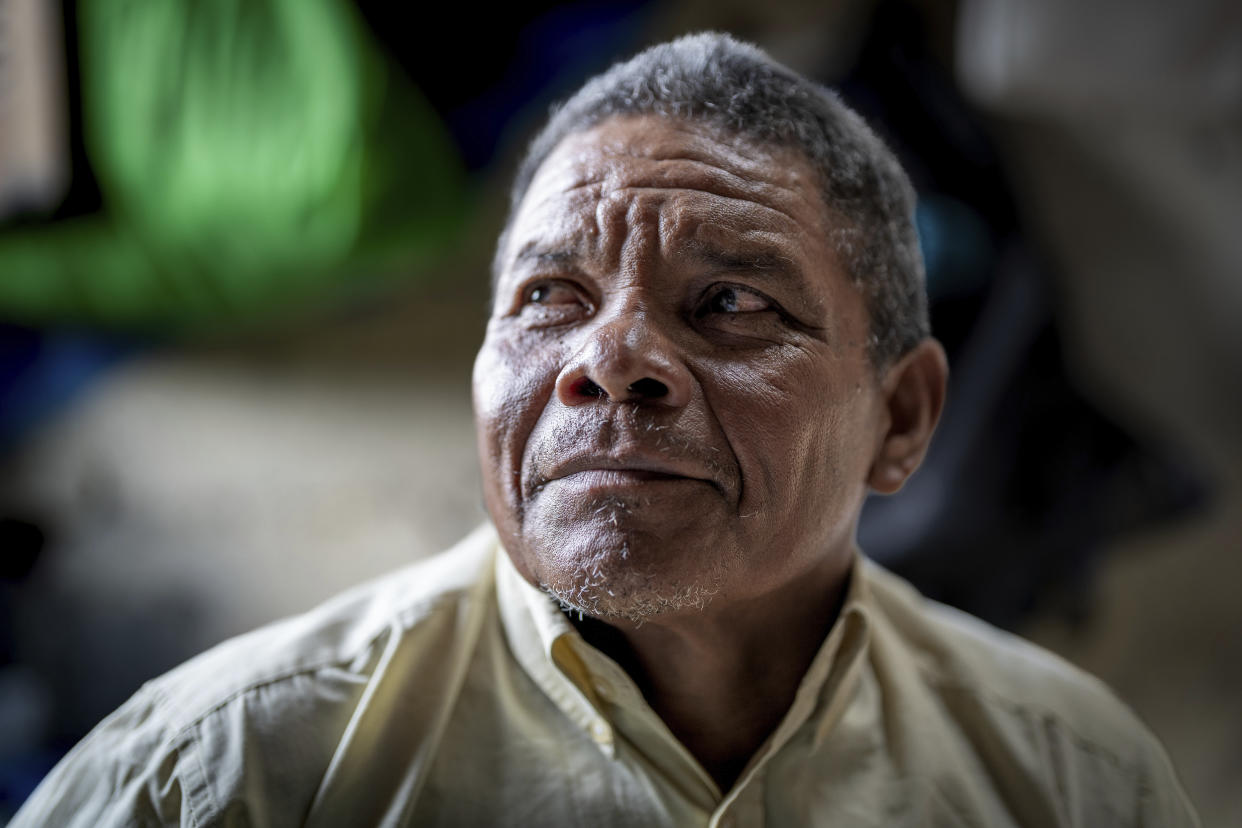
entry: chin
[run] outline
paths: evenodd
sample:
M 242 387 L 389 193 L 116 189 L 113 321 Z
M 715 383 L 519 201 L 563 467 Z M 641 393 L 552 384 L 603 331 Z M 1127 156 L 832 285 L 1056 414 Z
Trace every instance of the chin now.
M 607 622 L 624 622 L 636 625 L 667 615 L 681 615 L 705 610 L 719 589 L 718 583 L 654 583 L 648 579 L 641 579 L 638 583 L 580 572 L 538 583 L 540 588 L 557 600 L 565 611 Z
M 687 544 L 683 540 L 662 538 L 648 531 L 630 529 L 607 521 L 602 525 L 577 527 L 529 550 L 530 571 L 539 587 L 559 601 L 566 610 L 606 621 L 625 621 L 637 624 L 664 615 L 699 612 L 706 608 L 729 575 L 731 558 L 722 553 L 722 544 Z

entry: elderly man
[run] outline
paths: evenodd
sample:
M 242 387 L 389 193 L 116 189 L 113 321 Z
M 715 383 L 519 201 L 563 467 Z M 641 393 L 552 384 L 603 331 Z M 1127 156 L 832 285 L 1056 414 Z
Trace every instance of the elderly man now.
M 1048 654 L 925 599 L 855 550 L 854 530 L 866 491 L 894 492 L 920 463 L 941 409 L 947 372 L 941 347 L 929 337 L 909 184 L 891 154 L 836 97 L 725 36 L 701 35 L 654 48 L 592 80 L 552 117 L 522 166 L 496 256 L 493 310 L 472 382 L 489 525 L 443 555 L 348 593 L 311 613 L 226 643 L 148 685 L 88 737 L 42 785 L 15 825 L 791 825 L 1190 825 L 1196 820 L 1158 743 L 1104 687 Z

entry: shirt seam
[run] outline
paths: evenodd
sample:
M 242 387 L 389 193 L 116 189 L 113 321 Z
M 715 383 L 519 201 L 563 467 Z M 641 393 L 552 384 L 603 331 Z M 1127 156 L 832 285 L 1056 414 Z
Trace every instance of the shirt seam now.
M 385 636 L 394 634 L 394 626 L 404 632 L 418 615 L 429 616 L 440 607 L 457 597 L 457 593 L 449 593 L 401 610 L 393 614 L 388 622 L 360 645 L 346 653 L 338 653 L 323 659 L 288 669 L 250 683 L 225 696 L 178 728 L 170 732 L 164 741 L 178 754 L 185 756 L 187 744 L 193 754 L 192 759 L 201 775 L 200 784 L 210 814 L 221 814 L 221 807 L 212 789 L 211 778 L 204 763 L 197 731 L 209 718 L 234 702 L 262 688 L 282 683 L 301 675 L 316 673 L 330 667 L 347 663 L 374 649 Z M 150 682 L 143 688 L 161 709 L 167 711 L 175 709 L 175 703 L 164 688 L 155 682 Z M 185 801 L 194 826 L 204 825 L 194 806 L 193 799 L 185 792 Z
M 194 734 L 189 732 L 188 737 L 194 746 L 194 758 L 201 776 L 201 787 L 210 807 L 209 813 L 219 814 L 221 809 L 211 788 L 206 767 L 203 761 L 203 753 Z M 202 824 L 194 808 L 193 800 L 187 796 L 186 802 L 192 821 L 195 826 Z
M 402 632 L 407 630 L 413 617 L 420 614 L 430 615 L 441 606 L 460 596 L 456 593 L 450 593 L 402 610 L 392 616 L 390 621 L 362 644 L 346 653 L 338 653 L 316 661 L 290 668 L 244 685 L 220 699 L 175 730 L 170 734 L 169 741 L 173 743 L 196 728 L 213 715 L 237 700 L 262 688 L 288 681 L 300 675 L 317 673 L 327 668 L 351 662 L 361 655 L 374 650 L 382 638 L 393 633 L 396 626 Z M 175 709 L 175 702 L 159 683 L 148 683 L 147 688 L 161 708 L 165 710 Z

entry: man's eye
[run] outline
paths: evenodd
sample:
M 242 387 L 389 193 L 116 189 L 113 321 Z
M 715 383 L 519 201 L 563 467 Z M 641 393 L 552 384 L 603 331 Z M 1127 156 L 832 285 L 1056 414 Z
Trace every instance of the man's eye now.
M 722 286 L 708 295 L 696 315 L 700 318 L 710 313 L 718 313 L 731 314 L 759 312 L 773 309 L 771 302 L 757 293 L 741 288 L 729 286 Z
M 525 304 L 550 305 L 583 304 L 582 298 L 578 291 L 564 282 L 554 281 L 536 283 L 527 289 L 525 300 Z
M 592 304 L 589 298 L 577 284 L 559 279 L 548 279 L 531 283 L 522 290 L 519 303 L 512 313 L 521 317 L 527 325 L 538 327 L 552 327 L 570 323 L 584 318 L 592 312 Z

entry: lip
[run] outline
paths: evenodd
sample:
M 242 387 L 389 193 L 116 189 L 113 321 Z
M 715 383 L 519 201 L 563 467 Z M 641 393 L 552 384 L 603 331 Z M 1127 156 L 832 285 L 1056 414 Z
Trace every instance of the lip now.
M 719 490 L 720 486 L 701 465 L 691 462 L 644 454 L 606 455 L 593 454 L 576 456 L 559 461 L 544 475 L 544 482 L 565 481 L 594 486 L 609 487 L 671 482 L 696 482 L 708 484 Z

